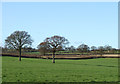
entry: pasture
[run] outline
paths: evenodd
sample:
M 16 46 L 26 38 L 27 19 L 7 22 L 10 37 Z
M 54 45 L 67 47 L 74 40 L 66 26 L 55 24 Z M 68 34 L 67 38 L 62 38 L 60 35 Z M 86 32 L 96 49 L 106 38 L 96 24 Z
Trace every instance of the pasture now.
M 2 60 L 2 81 L 5 82 L 117 82 L 118 80 L 118 58 L 105 58 L 91 59 L 87 59 L 73 60 L 57 59 L 55 64 L 53 64 L 51 59 L 44 59 L 26 58 L 22 58 L 22 61 L 20 62 L 18 61 L 18 57 L 4 57 L 3 55 Z

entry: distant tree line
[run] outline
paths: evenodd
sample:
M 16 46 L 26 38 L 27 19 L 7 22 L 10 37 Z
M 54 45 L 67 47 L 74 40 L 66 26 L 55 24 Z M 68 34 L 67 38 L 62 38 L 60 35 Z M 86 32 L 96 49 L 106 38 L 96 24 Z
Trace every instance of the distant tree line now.
M 85 44 L 80 44 L 76 49 L 74 46 L 66 47 L 67 43 L 68 45 L 69 43 L 68 39 L 67 39 L 64 37 L 56 35 L 51 37 L 47 37 L 43 42 L 39 43 L 39 46 L 38 44 L 37 49 L 31 47 L 33 40 L 32 41 L 30 34 L 29 36 L 28 32 L 24 31 L 16 31 L 14 32 L 9 36 L 5 39 L 5 45 L 4 47 L 0 47 L 0 50 L 1 48 L 3 53 L 4 53 L 8 52 L 6 53 L 15 53 L 17 51 L 19 54 L 19 61 L 21 61 L 21 53 L 32 52 L 40 52 L 41 55 L 45 55 L 49 53 L 52 53 L 53 55 L 53 63 L 55 63 L 55 54 L 56 52 L 63 53 L 75 53 L 73 54 L 80 53 L 81 55 L 88 54 L 86 55 L 91 54 L 101 54 L 102 57 L 102 54 L 107 53 L 120 53 L 120 49 L 111 48 L 113 47 L 108 45 L 102 46 L 98 46 L 100 47 L 93 46 L 89 47 L 89 46 Z
M 79 45 L 76 49 L 74 46 L 66 47 L 62 48 L 64 47 L 60 47 L 57 51 L 60 53 L 74 53 L 87 54 L 104 54 L 104 53 L 106 54 L 109 53 L 107 54 L 112 53 L 110 54 L 120 53 L 120 49 L 116 49 L 111 47 L 112 46 L 107 45 L 103 46 L 97 46 L 99 47 L 93 46 L 89 47 L 89 46 L 85 44 L 83 44 Z M 48 47 L 45 46 L 45 43 L 44 46 L 40 47 L 42 46 L 39 46 L 43 44 L 40 43 L 38 46 L 38 51 L 40 51 L 42 53 L 44 51 L 44 54 L 42 55 L 46 55 L 45 54 L 50 52 L 51 51 L 50 47 L 48 50 Z M 42 48 L 44 47 L 44 49 Z

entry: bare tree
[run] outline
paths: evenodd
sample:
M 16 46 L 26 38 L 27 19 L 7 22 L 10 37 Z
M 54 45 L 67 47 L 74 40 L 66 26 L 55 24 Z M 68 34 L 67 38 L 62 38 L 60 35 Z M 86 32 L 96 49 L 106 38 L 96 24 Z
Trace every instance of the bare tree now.
M 93 51 L 97 49 L 97 47 L 93 46 L 91 46 L 91 50 L 93 50 Z
M 105 44 L 104 49 L 109 53 L 111 49 L 112 51 L 112 46 L 106 45 Z
M 53 63 L 55 63 L 55 53 L 57 50 L 58 49 L 61 47 L 65 47 L 65 45 L 69 43 L 67 39 L 64 38 L 66 37 L 63 37 L 55 35 L 56 36 L 49 37 L 51 38 L 47 38 L 46 37 L 45 42 L 47 42 L 52 49 L 53 55 Z
M 101 56 L 104 54 L 104 47 L 103 46 L 99 46 L 98 49 Z
M 89 50 L 89 49 L 88 45 L 82 44 L 79 46 L 78 46 L 77 50 L 83 54 L 83 52 L 88 52 Z
M 32 44 L 33 40 L 32 41 L 30 34 L 29 36 L 28 32 L 22 31 L 17 31 L 13 32 L 10 36 L 9 35 L 5 41 L 5 46 L 7 46 L 9 48 L 13 48 L 17 50 L 18 52 L 19 50 L 19 61 L 21 61 L 21 49 L 25 46 L 30 46 Z
M 113 54 L 115 54 L 117 50 L 116 48 L 112 48 L 112 50 L 111 50 Z
M 91 46 L 91 50 L 93 53 L 94 55 L 96 53 L 97 47 L 93 46 Z
M 69 51 L 73 52 L 72 53 L 76 50 L 74 46 L 70 46 L 69 48 L 68 46 Z
M 47 42 L 41 42 L 37 47 L 39 52 L 43 55 L 45 55 L 49 50 L 50 52 L 50 47 Z

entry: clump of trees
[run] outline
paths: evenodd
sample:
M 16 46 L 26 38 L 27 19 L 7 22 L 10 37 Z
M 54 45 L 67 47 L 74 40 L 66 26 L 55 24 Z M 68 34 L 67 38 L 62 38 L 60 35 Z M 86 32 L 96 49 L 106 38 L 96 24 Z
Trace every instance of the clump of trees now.
M 76 51 L 75 47 L 73 46 L 69 46 L 71 47 L 66 47 L 65 50 L 71 52 L 72 53 Z
M 82 45 L 78 46 L 77 50 L 81 53 L 83 54 L 84 53 L 88 53 L 89 52 L 89 48 L 88 45 L 84 44 L 80 44 Z
M 39 47 L 37 47 L 39 52 L 43 55 L 45 55 L 48 51 L 49 53 L 51 49 L 50 45 L 46 42 L 42 42 L 37 46 Z
M 40 43 L 37 48 L 38 48 L 38 50 L 41 54 L 45 55 L 46 53 L 51 51 L 53 54 L 52 59 L 53 57 L 53 63 L 55 63 L 55 55 L 56 51 L 57 51 L 64 49 L 62 48 L 66 46 L 65 45 L 69 43 L 67 39 L 65 37 L 54 35 L 56 36 L 49 37 L 44 40 L 44 42 Z
M 36 52 L 38 51 L 34 48 L 30 47 L 23 47 L 22 50 L 23 53 L 30 52 Z
M 95 46 L 91 46 L 91 52 L 92 54 L 96 54 L 97 47 Z
M 104 54 L 104 47 L 103 46 L 99 46 L 98 49 L 101 56 Z
M 31 46 L 31 45 L 33 41 L 31 38 L 31 36 L 27 33 L 29 32 L 21 31 L 17 31 L 13 32 L 10 36 L 9 35 L 5 41 L 5 44 L 6 48 L 10 49 L 14 49 L 18 51 L 19 53 L 19 61 L 21 61 L 21 49 L 25 46 Z

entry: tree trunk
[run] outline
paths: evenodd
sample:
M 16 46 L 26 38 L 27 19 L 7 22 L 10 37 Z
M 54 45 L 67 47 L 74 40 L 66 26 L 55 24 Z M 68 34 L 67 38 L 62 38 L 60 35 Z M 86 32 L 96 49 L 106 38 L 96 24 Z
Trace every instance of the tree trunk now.
M 103 50 L 100 51 L 100 55 L 102 58 L 103 52 Z
M 43 54 L 45 57 L 45 53 L 46 53 L 44 49 Z
M 55 51 L 53 51 L 53 63 L 55 63 Z
M 21 61 L 21 47 L 19 47 L 19 61 Z

